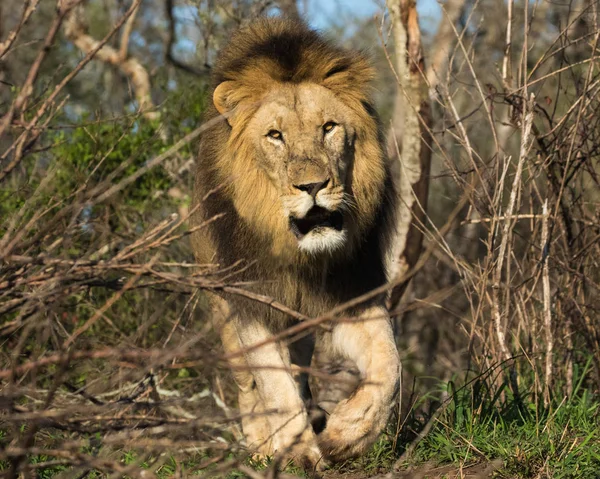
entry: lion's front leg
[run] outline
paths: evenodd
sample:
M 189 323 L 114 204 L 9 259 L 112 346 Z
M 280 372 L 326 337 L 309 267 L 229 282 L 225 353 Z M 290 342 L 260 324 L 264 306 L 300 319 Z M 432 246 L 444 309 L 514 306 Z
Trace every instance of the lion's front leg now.
M 325 429 L 319 437 L 319 444 L 325 456 L 335 461 L 342 460 L 363 454 L 376 439 L 386 424 L 400 381 L 401 366 L 388 315 L 385 309 L 377 307 L 367 310 L 361 317 L 361 321 L 343 322 L 335 325 L 330 338 L 330 347 L 334 353 L 351 360 L 357 365 L 362 377 L 362 382 L 350 397 L 338 403 L 329 418 Z
M 253 320 L 239 319 L 234 324 L 241 345 L 244 350 L 244 357 L 253 377 L 253 386 L 260 398 L 271 433 L 270 437 L 273 453 L 285 459 L 292 459 L 301 465 L 312 468 L 321 464 L 321 455 L 317 444 L 316 437 L 308 420 L 308 416 L 293 375 L 286 346 L 272 341 L 272 334 L 261 322 Z
M 235 354 L 229 361 L 238 390 L 238 404 L 241 416 L 242 428 L 248 448 L 262 456 L 270 456 L 274 454 L 271 442 L 271 430 L 266 415 L 264 404 L 258 393 L 253 375 L 249 369 L 247 361 L 243 355 L 236 355 L 242 348 L 234 321 L 230 319 L 221 325 L 221 339 L 226 354 Z

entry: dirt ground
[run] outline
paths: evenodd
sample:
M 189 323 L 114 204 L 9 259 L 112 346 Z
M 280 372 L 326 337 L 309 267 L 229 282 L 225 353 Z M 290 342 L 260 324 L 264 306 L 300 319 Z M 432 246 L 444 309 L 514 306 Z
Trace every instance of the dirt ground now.
M 389 473 L 381 475 L 371 476 L 358 472 L 345 473 L 333 472 L 324 476 L 324 479 L 425 479 L 460 479 L 464 478 L 473 479 L 486 479 L 501 476 L 495 476 L 494 472 L 499 470 L 502 465 L 502 461 L 493 461 L 488 463 L 484 463 L 462 468 L 458 468 L 452 465 L 446 466 L 436 466 L 432 464 L 426 464 L 409 468 L 405 470 Z

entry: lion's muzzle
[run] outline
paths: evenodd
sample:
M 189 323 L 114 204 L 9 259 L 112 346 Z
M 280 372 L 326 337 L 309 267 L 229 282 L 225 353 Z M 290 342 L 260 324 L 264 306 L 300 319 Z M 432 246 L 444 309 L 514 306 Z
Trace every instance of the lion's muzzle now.
M 302 217 L 291 215 L 288 217 L 289 225 L 291 231 L 297 239 L 299 249 L 313 254 L 318 253 L 330 253 L 340 248 L 346 243 L 347 237 L 347 232 L 344 226 L 344 216 L 340 210 L 330 210 L 316 204 Z
M 308 234 L 312 232 L 317 233 L 326 228 L 331 228 L 339 232 L 343 231 L 343 216 L 341 212 L 337 211 L 330 211 L 319 206 L 315 206 L 302 218 L 289 217 L 290 228 L 298 240 L 300 240 Z
M 282 199 L 285 213 L 288 219 L 290 230 L 298 241 L 299 250 L 312 253 L 329 252 L 338 249 L 345 244 L 347 237 L 345 226 L 344 205 L 344 186 L 334 184 L 324 168 L 316 172 L 316 167 L 310 170 L 310 175 L 306 174 L 308 170 L 298 170 L 296 176 L 289 181 L 293 194 L 283 196 Z

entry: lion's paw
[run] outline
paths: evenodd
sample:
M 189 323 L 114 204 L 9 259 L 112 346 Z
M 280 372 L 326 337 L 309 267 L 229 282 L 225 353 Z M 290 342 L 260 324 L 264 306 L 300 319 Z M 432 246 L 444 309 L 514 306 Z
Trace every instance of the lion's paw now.
M 253 452 L 250 456 L 251 461 L 255 464 L 267 465 L 271 459 L 275 459 L 278 468 L 283 469 L 292 464 L 301 468 L 312 477 L 319 477 L 321 472 L 325 470 L 328 465 L 316 444 L 311 446 L 302 444 L 298 444 L 293 447 L 288 448 L 284 451 L 280 453 L 274 453 L 271 451 L 265 454 L 264 452 L 258 451 Z
M 388 410 L 377 410 L 371 402 L 358 401 L 356 396 L 338 404 L 328 419 L 325 429 L 319 436 L 319 446 L 323 454 L 327 459 L 336 462 L 362 455 L 373 443 L 377 438 L 387 420 Z
M 326 464 L 317 443 L 315 435 L 311 429 L 307 429 L 301 435 L 290 442 L 286 441 L 289 445 L 283 446 L 283 441 L 274 441 L 282 444 L 277 449 L 276 456 L 280 464 L 284 466 L 289 463 L 292 462 L 306 471 L 315 474 L 321 471 L 325 468 Z M 290 436 L 279 439 L 290 439 Z
M 315 443 L 313 446 L 301 445 L 297 448 L 293 449 L 288 457 L 293 462 L 307 471 L 312 471 L 319 472 L 325 469 L 326 464 L 318 447 Z

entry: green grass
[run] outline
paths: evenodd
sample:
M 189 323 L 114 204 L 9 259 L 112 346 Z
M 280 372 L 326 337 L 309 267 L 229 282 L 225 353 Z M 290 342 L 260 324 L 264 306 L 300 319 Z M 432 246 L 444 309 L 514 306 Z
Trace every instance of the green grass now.
M 482 381 L 477 380 L 467 387 L 455 391 L 450 383 L 451 395 L 439 414 L 432 419 L 433 423 L 431 430 L 417 445 L 409 462 L 414 463 L 431 461 L 440 464 L 467 465 L 501 458 L 505 467 L 498 472 L 498 477 L 523 478 L 600 478 L 600 401 L 584 386 L 590 365 L 589 361 L 581 370 L 573 395 L 567 399 L 557 387 L 550 405 L 545 407 L 541 398 L 520 390 L 518 397 L 514 395 L 506 382 L 494 390 Z

